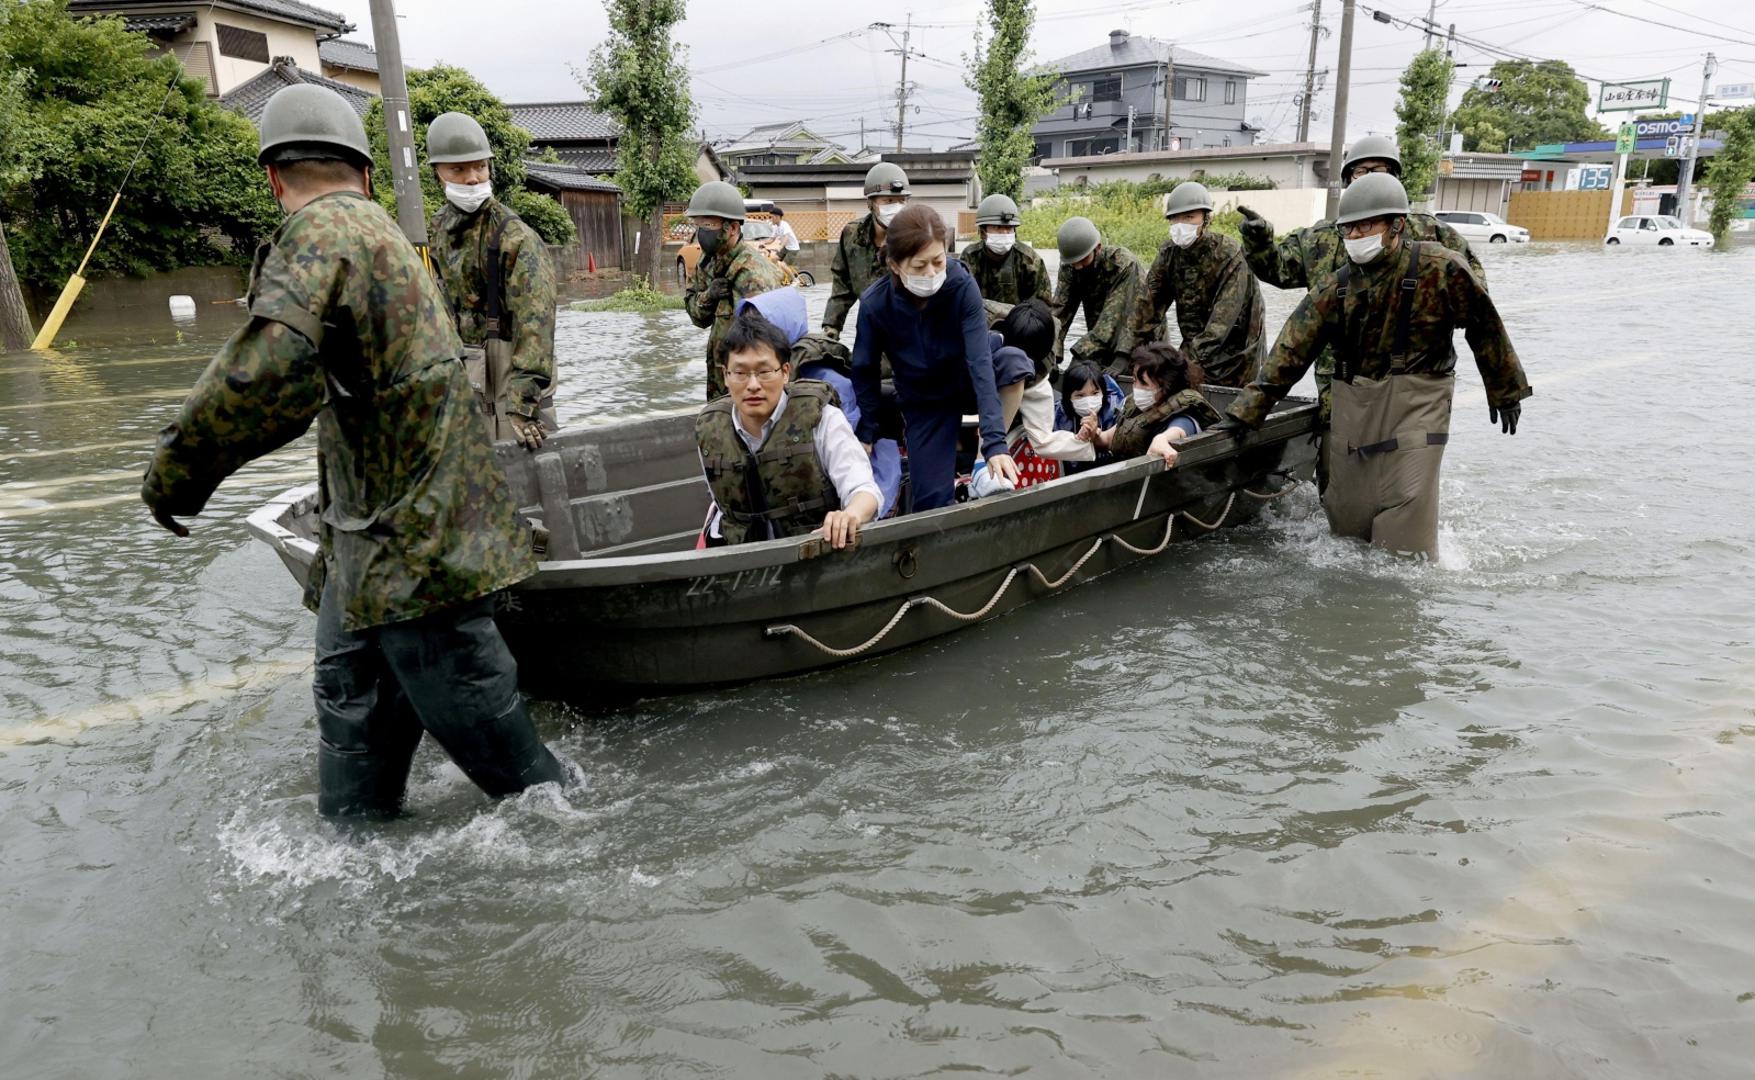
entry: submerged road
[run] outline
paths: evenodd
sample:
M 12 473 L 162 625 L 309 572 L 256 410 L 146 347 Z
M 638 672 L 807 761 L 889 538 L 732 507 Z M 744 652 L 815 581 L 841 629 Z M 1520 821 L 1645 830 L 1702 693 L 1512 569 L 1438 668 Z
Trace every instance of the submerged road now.
M 1481 253 L 1536 392 L 1515 439 L 1493 428 L 1465 349 L 1446 471 L 1441 564 L 1399 563 L 1328 537 L 1312 493 L 1293 494 L 1270 517 L 921 648 L 793 681 L 590 709 L 538 701 L 537 722 L 583 783 L 489 805 L 428 742 L 417 757 L 409 817 L 354 833 L 317 819 L 309 684 L 312 623 L 278 561 L 242 529 L 249 510 L 314 473 L 309 437 L 228 481 L 183 543 L 154 528 L 134 492 L 155 435 L 236 314 L 204 312 L 195 331 L 75 323 L 60 354 L 0 354 L 0 1067 L 6 1077 L 273 1076 L 910 1077 L 951 1072 L 1062 1077 L 1722 1077 L 1746 1075 L 1755 1052 L 1755 625 L 1755 394 L 1754 253 L 1542 247 Z M 561 313 L 561 417 L 572 424 L 698 400 L 701 336 L 682 316 Z M 1297 296 L 1267 289 L 1274 328 Z

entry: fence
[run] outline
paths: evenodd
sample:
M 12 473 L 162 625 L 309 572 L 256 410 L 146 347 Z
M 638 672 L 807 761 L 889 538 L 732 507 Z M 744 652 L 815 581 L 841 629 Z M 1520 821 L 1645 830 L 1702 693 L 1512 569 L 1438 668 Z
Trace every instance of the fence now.
M 1608 231 L 1612 193 L 1608 191 L 1562 191 L 1536 192 L 1520 191 L 1512 194 L 1506 216 L 1508 222 L 1529 229 L 1532 240 L 1602 240 Z M 1632 213 L 1633 192 L 1629 187 L 1624 193 L 1620 215 Z

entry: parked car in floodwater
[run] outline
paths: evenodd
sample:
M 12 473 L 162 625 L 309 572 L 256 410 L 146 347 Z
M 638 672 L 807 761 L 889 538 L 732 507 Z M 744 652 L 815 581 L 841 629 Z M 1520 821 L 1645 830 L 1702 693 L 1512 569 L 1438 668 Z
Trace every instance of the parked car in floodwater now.
M 1715 241 L 1709 232 L 1685 227 L 1677 217 L 1663 215 L 1630 215 L 1620 219 L 1605 237 L 1605 245 L 1652 246 L 1692 246 L 1712 248 Z
M 1488 212 L 1453 210 L 1436 211 L 1435 216 L 1450 225 L 1465 239 L 1472 243 L 1528 243 L 1531 235 L 1527 229 L 1507 223 L 1501 216 Z

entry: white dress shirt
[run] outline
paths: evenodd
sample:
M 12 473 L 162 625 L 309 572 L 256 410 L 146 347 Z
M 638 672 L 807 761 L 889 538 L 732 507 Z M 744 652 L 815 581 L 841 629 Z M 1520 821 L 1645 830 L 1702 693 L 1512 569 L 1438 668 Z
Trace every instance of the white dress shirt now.
M 858 440 L 843 412 L 833 405 L 825 407 L 813 434 L 814 448 L 819 461 L 835 489 L 842 508 L 846 508 L 857 494 L 863 491 L 870 494 L 878 505 L 882 505 L 883 495 L 874 479 L 869 457 Z M 753 454 L 760 449 L 784 413 L 791 397 L 784 389 L 775 411 L 756 434 L 745 431 L 741 417 L 734 404 L 732 411 L 734 430 Z M 707 530 L 710 537 L 722 536 L 720 526 L 722 513 L 715 503 L 710 510 Z
M 1093 443 L 1079 440 L 1074 433 L 1055 429 L 1055 407 L 1054 392 L 1049 379 L 1044 378 L 1025 389 L 1019 408 L 1019 416 L 1034 453 L 1045 459 L 1086 462 L 1095 460 L 1096 450 Z

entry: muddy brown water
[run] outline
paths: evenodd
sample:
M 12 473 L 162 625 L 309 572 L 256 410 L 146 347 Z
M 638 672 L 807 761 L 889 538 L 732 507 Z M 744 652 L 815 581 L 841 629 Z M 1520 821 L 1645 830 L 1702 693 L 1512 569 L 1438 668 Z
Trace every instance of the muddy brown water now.
M 1465 357 L 1444 484 L 1443 561 L 1426 567 L 1391 561 L 1328 537 L 1308 491 L 1286 499 L 1275 515 L 925 647 L 799 679 L 600 708 L 536 702 L 537 721 L 582 782 L 490 805 L 428 744 L 417 760 L 409 816 L 384 828 L 346 832 L 316 818 L 309 676 L 312 625 L 283 569 L 241 526 L 252 507 L 313 473 L 308 439 L 241 472 L 181 543 L 152 527 L 135 494 L 152 440 L 236 313 L 203 309 L 194 328 L 76 321 L 59 353 L 0 355 L 0 1072 L 9 1077 L 296 1076 L 901 1077 L 960 1073 L 1074 1077 L 1733 1077 L 1755 1060 L 1755 746 L 1752 551 L 1755 252 L 1616 252 L 1538 246 L 1483 255 L 1537 392 L 1514 439 L 1497 434 Z M 562 314 L 561 415 L 578 423 L 696 400 L 701 334 L 681 316 Z M 1275 325 L 1296 298 L 1268 290 Z

